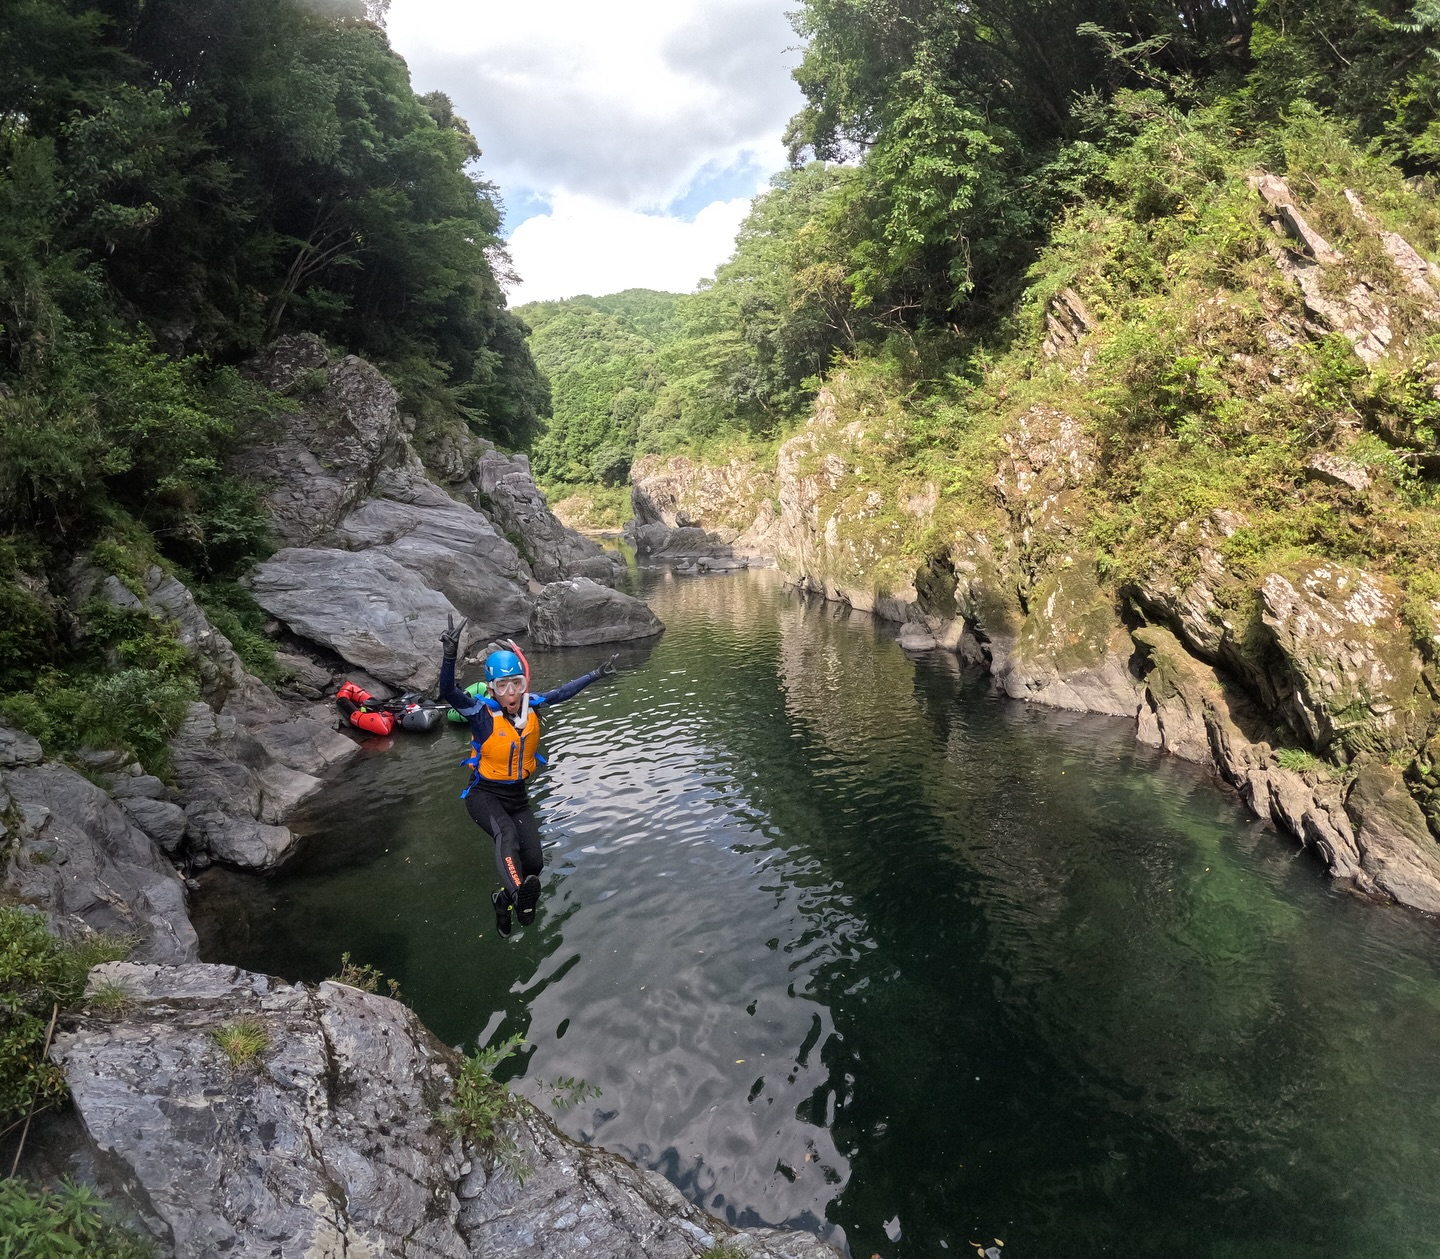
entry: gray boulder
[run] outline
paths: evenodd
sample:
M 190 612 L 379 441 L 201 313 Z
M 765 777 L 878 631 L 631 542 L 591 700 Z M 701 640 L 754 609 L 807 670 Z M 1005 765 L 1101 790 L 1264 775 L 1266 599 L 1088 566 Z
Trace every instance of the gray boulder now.
M 449 599 L 427 586 L 409 569 L 378 550 L 353 552 L 327 548 L 286 548 L 256 568 L 249 581 L 258 604 L 300 636 L 320 644 L 401 690 L 427 690 L 437 681 L 440 655 L 439 638 L 451 616 L 458 622 L 463 616 Z M 485 636 L 471 628 L 466 643 Z
M 186 821 L 193 854 L 202 859 L 198 864 L 216 862 L 260 873 L 273 871 L 292 854 L 298 843 L 298 837 L 285 826 L 227 814 L 212 806 L 197 802 L 186 810 Z
M 186 816 L 183 808 L 171 802 L 138 796 L 121 799 L 119 803 L 129 819 L 167 854 L 172 856 L 178 853 L 186 831 Z
M 625 567 L 623 559 L 576 531 L 568 528 L 551 512 L 543 494 L 535 484 L 526 455 L 506 456 L 492 449 L 482 455 L 477 466 L 479 488 L 498 527 L 519 539 L 536 578 L 544 583 L 581 575 L 611 585 L 623 575 Z
M 649 607 L 640 600 L 583 577 L 548 584 L 539 596 L 530 619 L 529 630 L 532 640 L 541 647 L 582 646 L 647 638 L 661 633 L 665 626 Z
M 534 602 L 529 593 L 530 570 L 510 541 L 498 534 L 487 517 L 454 500 L 428 481 L 408 477 L 396 489 L 406 498 L 368 498 L 342 521 L 334 534 L 337 545 L 353 551 L 371 550 L 391 559 L 416 575 L 427 587 L 442 594 L 486 636 L 522 631 Z
M 109 794 L 116 800 L 142 798 L 152 800 L 165 800 L 168 795 L 168 789 L 162 780 L 152 775 L 140 773 L 132 775 L 116 775 L 108 781 Z
M 90 984 L 118 984 L 130 993 L 133 1007 L 118 1023 L 91 1018 L 58 1036 L 51 1055 L 63 1067 L 81 1121 L 111 1189 L 124 1197 L 165 1249 L 178 1256 L 224 1254 L 240 1259 L 282 1256 L 391 1254 L 452 1259 L 564 1259 L 581 1254 L 597 1259 L 691 1259 L 719 1241 L 732 1241 L 755 1259 L 835 1259 L 835 1252 L 809 1236 L 761 1229 L 738 1234 L 689 1203 L 657 1174 L 637 1170 L 610 1153 L 570 1143 L 524 1102 L 516 1101 L 499 1137 L 513 1152 L 508 1160 L 468 1146 L 436 1123 L 453 1090 L 458 1056 L 435 1040 L 403 1004 L 334 983 L 293 986 L 225 966 L 162 967 L 115 963 L 96 968 Z M 215 1040 L 216 1031 L 240 1018 L 263 1027 L 265 1044 L 250 1065 L 233 1066 Z
M 356 751 L 353 741 L 307 718 L 245 724 L 227 712 L 218 714 L 204 702 L 196 702 L 171 743 L 180 800 L 186 812 L 190 854 L 202 865 L 215 860 L 255 870 L 271 870 L 293 850 L 295 838 L 280 822 L 297 803 L 321 788 L 319 772 Z
M 12 767 L 38 764 L 43 758 L 43 752 L 39 743 L 34 737 L 22 731 L 6 726 L 0 725 L 0 767 Z
M 640 555 L 658 558 L 723 557 L 731 555 L 731 548 L 720 536 L 697 526 L 689 525 L 671 527 L 661 522 L 639 524 L 633 520 L 626 525 L 625 535 Z
M 104 791 L 62 764 L 48 763 L 0 773 L 0 793 L 19 822 L 5 864 L 4 884 L 7 896 L 43 907 L 53 932 L 70 940 L 92 932 L 135 937 L 138 941 L 135 955 L 150 961 L 183 962 L 196 958 L 197 939 L 187 913 L 183 883 L 152 842 Z
M 281 690 L 311 700 L 319 700 L 328 692 L 335 680 L 335 671 L 322 665 L 307 657 L 291 651 L 280 650 L 276 652 L 278 666 L 287 674 L 287 680 L 282 686 Z
M 1429 831 L 1424 814 L 1411 795 L 1399 773 L 1372 755 L 1357 757 L 1357 774 L 1345 806 L 1353 825 L 1363 871 L 1359 885 L 1376 888 L 1403 904 L 1432 913 L 1440 913 L 1440 847 Z
M 205 700 L 194 704 L 171 744 L 179 804 L 166 803 L 166 787 L 151 776 L 116 773 L 109 780 L 116 798 L 125 797 L 127 811 L 135 823 L 170 855 L 180 855 L 185 835 L 191 840 L 189 853 L 201 866 L 215 859 L 268 870 L 293 847 L 294 837 L 278 825 L 293 806 L 320 787 L 319 772 L 355 753 L 356 744 L 331 728 L 329 710 L 321 721 L 284 703 L 245 667 L 226 636 L 213 626 L 187 587 L 155 565 L 146 572 L 139 594 L 83 557 L 68 573 L 68 598 L 78 607 L 97 595 L 115 606 L 167 620 L 198 668 Z M 118 758 L 119 753 L 96 751 L 89 759 L 96 768 L 116 768 L 101 762 Z

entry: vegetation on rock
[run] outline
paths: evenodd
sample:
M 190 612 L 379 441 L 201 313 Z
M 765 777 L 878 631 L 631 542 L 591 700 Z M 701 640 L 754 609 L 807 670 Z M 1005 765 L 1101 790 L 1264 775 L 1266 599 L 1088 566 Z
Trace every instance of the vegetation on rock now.
M 66 569 L 83 552 L 136 592 L 147 567 L 157 561 L 191 584 L 250 669 L 275 680 L 275 655 L 258 632 L 262 617 L 235 580 L 272 546 L 256 487 L 233 474 L 230 456 L 267 436 L 293 402 L 246 378 L 242 361 L 282 332 L 305 331 L 378 362 L 396 382 L 420 436 L 467 428 L 512 447 L 528 444 L 548 409 L 548 393 L 525 344 L 526 327 L 505 308 L 499 200 L 475 169 L 479 146 L 443 94 L 416 95 L 378 20 L 385 6 L 354 0 L 118 4 L 105 0 L 19 0 L 0 9 L 0 689 L 6 716 L 40 736 L 52 754 L 87 744 L 127 749 L 164 771 L 163 746 L 196 693 L 193 676 L 162 628 L 68 602 Z
M 53 1105 L 66 1095 L 63 1072 L 44 1056 L 46 1034 L 54 1011 L 65 1011 L 80 1000 L 90 968 L 103 961 L 122 959 L 129 951 L 129 943 L 97 936 L 74 944 L 63 944 L 48 933 L 44 917 L 26 908 L 0 905 L 0 1123 L 6 1124 Z
M 258 1019 L 250 1017 L 242 1017 L 223 1024 L 214 1030 L 211 1035 L 214 1042 L 226 1056 L 234 1069 L 241 1070 L 251 1066 L 270 1045 L 270 1034 L 264 1023 Z
M 520 1049 L 525 1041 L 517 1033 L 494 1047 L 480 1049 L 466 1057 L 456 1077 L 454 1092 L 448 1109 L 442 1118 L 447 1127 L 479 1145 L 495 1148 L 500 1138 L 499 1124 L 513 1103 L 506 1084 L 495 1079 L 493 1073 L 500 1063 Z M 501 1157 L 514 1151 L 500 1149 Z
M 64 1183 L 57 1189 L 33 1189 L 17 1179 L 0 1180 L 0 1259 L 68 1259 L 82 1255 L 89 1259 L 147 1259 L 155 1253 L 152 1245 L 111 1222 L 102 1199 L 89 1187 Z

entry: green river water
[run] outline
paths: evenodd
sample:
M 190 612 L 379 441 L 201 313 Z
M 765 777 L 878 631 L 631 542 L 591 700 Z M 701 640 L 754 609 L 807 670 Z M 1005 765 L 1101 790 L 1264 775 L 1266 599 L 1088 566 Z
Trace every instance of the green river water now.
M 195 906 L 204 957 L 310 981 L 334 973 L 343 950 L 384 970 L 438 1036 L 468 1049 L 521 1031 L 532 1047 L 509 1065 L 512 1087 L 547 1107 L 566 1131 L 661 1171 L 694 1200 L 735 1223 L 791 1224 L 847 1241 L 855 1256 L 974 1256 L 970 1243 L 1004 1240 L 1007 1259 L 1095 1256 L 1396 1257 L 1440 1254 L 1440 925 L 1333 891 L 1316 862 L 1256 823 L 1210 775 L 1136 745 L 1131 724 L 1000 701 L 944 654 L 909 660 L 884 624 L 786 592 L 772 573 L 698 578 L 643 573 L 643 592 L 669 627 L 661 640 L 623 652 L 624 672 L 551 712 L 546 736 L 552 764 L 534 791 L 547 841 L 545 893 L 537 923 L 502 942 L 492 930 L 493 856 L 459 800 L 467 742 L 457 726 L 372 747 L 296 823 L 310 837 L 300 858 L 272 881 L 210 871 Z M 586 670 L 610 649 L 540 654 L 533 663 L 542 688 Z M 566 1110 L 552 1105 L 543 1082 L 574 1076 L 602 1092 Z

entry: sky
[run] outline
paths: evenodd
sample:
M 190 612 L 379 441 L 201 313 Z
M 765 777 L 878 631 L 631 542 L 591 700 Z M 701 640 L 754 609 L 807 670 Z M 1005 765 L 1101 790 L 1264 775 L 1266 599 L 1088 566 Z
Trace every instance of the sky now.
M 393 0 L 386 23 L 392 44 L 408 62 L 415 91 L 443 90 L 467 120 L 484 151 L 480 170 L 497 186 L 506 211 L 504 231 L 521 284 L 510 292 L 510 304 L 638 287 L 688 292 L 727 258 L 750 199 L 786 161 L 780 135 L 803 100 L 789 73 L 799 59 L 798 39 L 785 16 L 796 0 L 435 0 Z

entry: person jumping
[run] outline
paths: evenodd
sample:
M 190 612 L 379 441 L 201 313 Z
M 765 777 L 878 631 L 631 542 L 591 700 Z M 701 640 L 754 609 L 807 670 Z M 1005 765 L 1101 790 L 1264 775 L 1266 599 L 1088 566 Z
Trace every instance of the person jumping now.
M 539 722 L 535 709 L 568 700 L 599 677 L 615 674 L 614 656 L 595 670 L 542 694 L 529 694 L 529 669 L 518 649 L 494 651 L 487 656 L 484 666 L 488 695 L 472 696 L 459 687 L 455 676 L 460 639 L 468 621 L 456 626 L 449 616 L 447 632 L 441 636 L 443 651 L 438 696 L 468 722 L 472 738 L 472 755 L 461 764 L 472 769 L 471 782 L 461 794 L 471 819 L 493 839 L 501 889 L 491 894 L 498 934 L 507 938 L 512 933 L 512 907 L 521 925 L 533 923 L 539 898 L 543 856 L 538 825 L 528 797 L 527 781 L 545 761 L 538 751 Z

